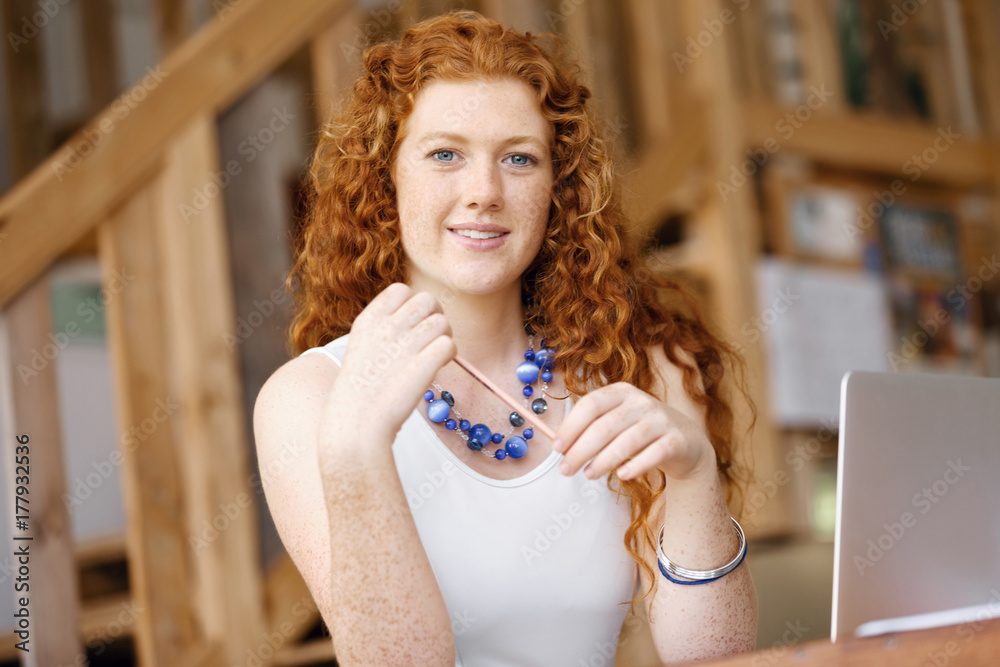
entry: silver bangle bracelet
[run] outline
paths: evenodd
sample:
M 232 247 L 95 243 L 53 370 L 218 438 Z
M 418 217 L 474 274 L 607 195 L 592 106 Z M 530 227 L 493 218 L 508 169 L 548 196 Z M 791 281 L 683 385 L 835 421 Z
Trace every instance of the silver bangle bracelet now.
M 747 542 L 743 531 L 736 519 L 732 518 L 735 529 L 740 540 L 740 544 L 737 555 L 727 564 L 718 568 L 710 570 L 691 570 L 678 566 L 667 559 L 662 549 L 662 538 L 665 525 L 661 527 L 657 537 L 656 546 L 657 556 L 662 570 L 668 579 L 672 577 L 678 577 L 690 580 L 694 582 L 699 582 L 717 579 L 736 569 L 745 556 L 747 548 Z

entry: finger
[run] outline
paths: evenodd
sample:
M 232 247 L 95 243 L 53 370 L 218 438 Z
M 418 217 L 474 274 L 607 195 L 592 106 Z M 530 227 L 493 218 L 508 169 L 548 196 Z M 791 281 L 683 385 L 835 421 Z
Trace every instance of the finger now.
M 552 447 L 557 451 L 568 455 L 573 444 L 590 424 L 604 414 L 618 406 L 623 400 L 623 396 L 616 388 L 614 384 L 600 388 L 588 394 L 575 404 L 556 432 L 556 439 Z
M 392 314 L 410 298 L 412 294 L 412 289 L 404 283 L 397 282 L 389 285 L 373 298 L 367 307 L 376 313 L 386 315 Z
M 431 314 L 443 312 L 438 301 L 428 292 L 419 292 L 414 294 L 393 313 L 392 318 L 405 329 L 410 329 L 416 326 Z
M 639 420 L 640 415 L 626 405 L 622 404 L 600 416 L 587 427 L 566 452 L 564 461 L 568 467 L 566 474 L 573 475 L 587 461 L 599 455 L 602 450 L 623 432 Z
M 584 468 L 584 475 L 591 480 L 605 475 L 634 457 L 650 445 L 659 435 L 648 422 L 640 420 L 626 429 L 604 448 L 593 461 Z
M 403 333 L 400 339 L 401 344 L 418 353 L 422 351 L 437 338 L 441 336 L 451 337 L 451 328 L 443 313 L 431 313 L 417 324 L 414 328 Z
M 617 474 L 620 479 L 624 480 L 636 478 L 666 464 L 675 459 L 678 452 L 670 435 L 666 433 L 647 445 L 626 464 L 618 468 Z

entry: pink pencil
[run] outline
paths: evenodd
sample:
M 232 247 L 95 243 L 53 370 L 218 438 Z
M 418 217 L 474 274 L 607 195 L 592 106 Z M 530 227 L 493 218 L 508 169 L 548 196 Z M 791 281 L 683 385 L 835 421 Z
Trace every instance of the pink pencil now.
M 513 398 L 505 392 L 477 369 L 470 363 L 460 356 L 456 354 L 454 361 L 460 366 L 521 415 L 531 424 L 553 441 L 557 438 L 555 434 L 548 426 L 538 419 L 530 409 L 526 410 Z

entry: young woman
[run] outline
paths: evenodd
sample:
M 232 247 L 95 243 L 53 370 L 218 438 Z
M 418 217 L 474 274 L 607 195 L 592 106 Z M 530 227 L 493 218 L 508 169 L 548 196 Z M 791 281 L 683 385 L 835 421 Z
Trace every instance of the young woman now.
M 741 361 L 726 344 L 707 331 L 684 290 L 642 271 L 622 239 L 625 224 L 605 144 L 578 70 L 540 42 L 471 12 L 456 12 L 414 25 L 396 42 L 367 49 L 362 73 L 342 111 L 324 130 L 313 159 L 310 214 L 289 286 L 300 298 L 290 340 L 299 355 L 276 371 L 259 394 L 253 419 L 260 464 L 268 504 L 283 542 L 317 602 L 341 665 L 611 665 L 629 603 L 643 590 L 654 644 L 663 661 L 691 660 L 750 650 L 756 632 L 756 603 L 741 532 L 727 509 L 727 493 L 736 481 L 732 412 L 723 395 Z M 455 363 L 459 353 L 556 432 L 552 442 Z M 656 284 L 686 299 L 688 314 L 659 305 Z

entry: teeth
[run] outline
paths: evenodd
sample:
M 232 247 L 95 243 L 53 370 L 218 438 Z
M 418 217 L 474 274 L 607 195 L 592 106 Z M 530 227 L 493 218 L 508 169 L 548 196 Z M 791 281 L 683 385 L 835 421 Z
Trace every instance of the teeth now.
M 502 234 L 498 232 L 482 232 L 470 229 L 459 229 L 454 231 L 458 234 L 467 237 L 477 239 L 488 239 L 501 236 Z

